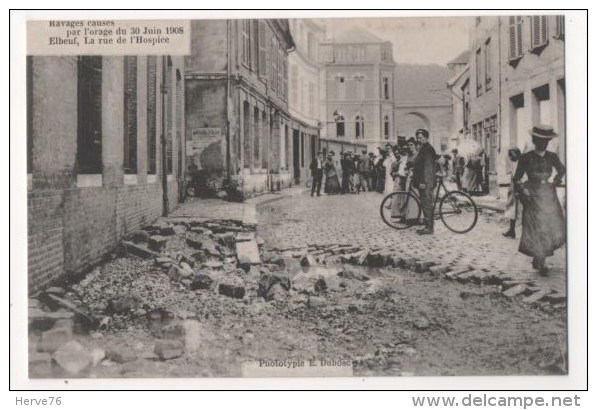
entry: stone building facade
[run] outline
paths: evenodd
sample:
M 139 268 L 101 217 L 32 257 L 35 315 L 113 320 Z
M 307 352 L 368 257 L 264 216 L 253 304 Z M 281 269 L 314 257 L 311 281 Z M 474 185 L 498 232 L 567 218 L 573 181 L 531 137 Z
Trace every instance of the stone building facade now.
M 322 136 L 331 141 L 365 144 L 372 151 L 389 140 L 396 140 L 395 111 L 395 65 L 391 43 L 378 38 L 364 30 L 355 28 L 321 44 L 321 60 L 324 66 L 325 102 L 325 125 L 322 131 Z
M 560 137 L 551 141 L 548 149 L 557 153 L 565 162 L 565 141 L 566 135 L 564 33 L 565 25 L 564 16 L 550 15 L 536 16 L 491 16 L 477 17 L 471 32 L 471 46 L 468 66 L 448 83 L 454 93 L 461 93 L 465 109 L 455 101 L 454 109 L 454 128 L 464 130 L 459 138 L 472 138 L 479 142 L 489 157 L 490 192 L 504 200 L 510 177 L 507 172 L 508 148 L 518 147 L 523 152 L 533 148 L 528 130 L 535 124 L 541 123 L 553 126 Z
M 243 196 L 250 196 L 270 189 L 279 189 L 292 183 L 292 176 L 289 150 L 291 138 L 290 114 L 288 108 L 288 53 L 295 47 L 286 20 L 265 20 L 197 20 L 191 22 L 191 55 L 185 58 L 187 160 L 199 167 L 201 185 L 207 194 L 216 194 L 231 180 Z
M 290 30 L 296 46 L 294 51 L 289 54 L 289 110 L 291 117 L 292 141 L 287 151 L 290 159 L 290 166 L 295 183 L 309 181 L 311 177 L 309 166 L 320 147 L 319 141 L 321 124 L 324 120 L 321 115 L 322 111 L 322 102 L 324 97 L 321 93 L 322 67 L 318 60 L 319 46 L 324 37 L 324 29 L 311 19 L 295 19 L 289 21 Z
M 185 165 L 183 60 L 179 57 L 133 56 L 36 56 L 27 58 L 27 157 L 28 179 L 28 269 L 29 291 L 34 292 L 66 277 L 79 275 L 99 261 L 126 235 L 176 206 L 181 197 Z M 163 166 L 167 172 L 166 183 L 169 209 L 164 208 L 162 177 Z M 161 142 L 162 128 L 165 132 L 166 156 L 162 156 Z

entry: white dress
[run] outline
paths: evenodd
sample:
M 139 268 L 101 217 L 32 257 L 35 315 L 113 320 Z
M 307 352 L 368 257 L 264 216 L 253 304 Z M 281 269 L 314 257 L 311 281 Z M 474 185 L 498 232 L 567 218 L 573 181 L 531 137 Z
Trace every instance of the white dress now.
M 391 170 L 393 163 L 397 160 L 393 153 L 389 153 L 386 157 L 383 162 L 383 166 L 385 167 L 385 177 L 384 196 L 394 192 L 394 181 L 391 175 Z

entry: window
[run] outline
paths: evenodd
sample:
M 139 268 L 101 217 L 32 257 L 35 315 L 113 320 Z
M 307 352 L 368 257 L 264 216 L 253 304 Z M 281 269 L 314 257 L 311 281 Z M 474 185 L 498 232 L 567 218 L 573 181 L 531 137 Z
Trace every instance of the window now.
M 338 99 L 344 99 L 346 98 L 345 89 L 345 78 L 341 76 L 339 77 L 337 77 L 337 95 Z
M 389 118 L 387 114 L 386 116 L 385 114 L 383 123 L 384 129 L 384 137 L 385 139 L 389 139 Z
M 281 74 L 283 83 L 283 99 L 287 101 L 288 95 L 288 83 L 287 56 L 285 50 L 281 47 L 280 51 L 282 66 Z
M 271 87 L 274 91 L 278 89 L 278 61 L 277 44 L 275 39 L 272 35 L 270 47 L 271 64 L 270 81 Z
M 389 99 L 390 99 L 389 85 L 389 81 L 387 77 L 384 77 L 383 80 L 383 91 L 384 99 L 388 100 Z
M 355 118 L 355 138 L 358 139 L 363 139 L 364 137 L 364 120 L 362 116 L 358 115 Z
M 137 56 L 124 56 L 124 141 L 123 145 L 124 151 L 124 174 L 137 174 Z
M 309 82 L 309 114 L 312 118 L 315 114 L 315 85 L 311 82 Z
M 242 39 L 241 50 L 241 62 L 248 67 L 251 67 L 251 53 L 250 30 L 250 20 L 241 20 L 241 35 Z
M 519 138 L 526 134 L 525 129 L 526 125 L 524 113 L 525 105 L 524 98 L 524 94 L 519 94 L 510 98 L 510 146 L 517 146 Z
M 259 66 L 259 75 L 264 78 L 268 77 L 267 76 L 267 45 L 266 26 L 266 22 L 260 19 L 259 24 L 258 44 L 259 52 L 258 64 Z
M 532 104 L 532 117 L 533 123 L 539 123 L 544 124 L 553 125 L 553 119 L 551 114 L 551 110 L 550 89 L 548 83 L 532 90 L 533 99 Z
M 147 63 L 147 156 L 148 165 L 147 170 L 147 174 L 156 174 L 156 150 L 157 146 L 156 141 L 156 96 L 157 60 L 156 56 L 149 56 Z
M 522 43 L 522 16 L 509 16 L 509 58 L 511 62 L 517 61 L 523 56 Z
M 558 39 L 563 40 L 565 35 L 565 16 L 561 15 L 562 16 L 556 16 L 556 34 L 554 38 Z
M 253 112 L 254 110 L 253 116 L 254 114 L 253 123 L 253 159 L 255 168 L 260 168 L 260 161 L 259 157 L 260 153 L 260 136 L 261 132 L 260 121 L 260 113 L 258 108 L 254 106 Z
M 336 136 L 339 137 L 344 137 L 345 133 L 345 130 L 344 117 L 340 115 L 341 116 L 337 116 L 336 121 Z
M 468 78 L 463 85 L 461 89 L 462 94 L 463 98 L 463 130 L 467 131 L 469 127 L 468 127 L 471 108 L 470 105 L 470 83 Z
M 385 45 L 381 46 L 381 57 L 382 61 L 388 61 L 392 58 L 389 56 L 391 56 L 390 47 Z
M 290 73 L 291 89 L 290 88 L 291 103 L 294 107 L 298 105 L 298 95 L 299 91 L 298 84 L 298 68 L 294 63 L 291 67 Z
M 475 59 L 475 67 L 476 89 L 476 95 L 479 96 L 482 94 L 483 90 L 483 82 L 481 77 L 482 67 L 483 62 L 481 56 L 481 48 L 480 48 L 476 50 Z
M 77 169 L 79 174 L 102 174 L 102 56 L 80 56 L 78 60 L 77 106 Z
M 305 149 L 305 134 L 302 132 L 301 131 L 300 138 L 300 145 L 301 143 L 300 149 L 300 153 L 301 167 L 304 167 L 305 165 L 305 158 L 304 153 Z
M 485 71 L 485 88 L 488 92 L 492 87 L 492 81 L 491 50 L 491 38 L 488 38 L 485 43 L 484 54 L 485 59 L 484 63 Z
M 536 53 L 540 52 L 547 43 L 547 16 L 531 16 L 531 50 Z

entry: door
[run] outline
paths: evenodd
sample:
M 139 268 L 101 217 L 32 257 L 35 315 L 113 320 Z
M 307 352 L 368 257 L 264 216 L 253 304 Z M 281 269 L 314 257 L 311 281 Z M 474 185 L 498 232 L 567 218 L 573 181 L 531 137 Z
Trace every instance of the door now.
M 293 130 L 293 160 L 294 178 L 295 184 L 300 184 L 300 170 L 301 172 L 300 163 L 300 138 L 298 130 Z

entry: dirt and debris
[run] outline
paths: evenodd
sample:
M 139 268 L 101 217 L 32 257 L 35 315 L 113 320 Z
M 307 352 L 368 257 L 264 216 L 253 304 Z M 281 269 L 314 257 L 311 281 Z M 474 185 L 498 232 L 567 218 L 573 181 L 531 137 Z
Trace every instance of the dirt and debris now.
M 182 218 L 156 222 L 129 235 L 117 253 L 77 282 L 63 288 L 51 288 L 29 300 L 29 321 L 30 377 L 203 377 L 242 376 L 242 362 L 264 359 L 352 359 L 354 375 L 371 376 L 503 375 L 566 374 L 566 311 L 553 305 L 565 305 L 565 296 L 539 290 L 529 294 L 529 285 L 514 284 L 504 296 L 503 288 L 479 278 L 479 284 L 447 280 L 449 268 L 429 272 L 435 262 L 410 260 L 344 244 L 304 249 L 267 249 L 251 227 L 243 226 L 242 221 Z

